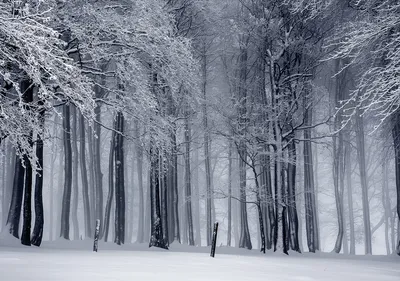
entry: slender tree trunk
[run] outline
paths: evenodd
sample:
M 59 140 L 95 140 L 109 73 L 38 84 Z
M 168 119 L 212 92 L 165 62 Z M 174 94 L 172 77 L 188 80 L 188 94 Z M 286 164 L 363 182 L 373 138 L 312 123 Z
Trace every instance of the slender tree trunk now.
M 299 240 L 298 238 L 299 226 L 297 210 L 296 203 L 296 186 L 295 188 L 296 181 L 295 176 L 296 178 L 296 163 L 297 159 L 296 152 L 296 146 L 293 140 L 291 140 L 288 147 L 289 161 L 288 165 L 287 178 L 288 184 L 287 182 L 288 194 L 288 209 L 289 223 L 290 241 L 290 245 L 291 249 L 295 251 L 300 252 Z
M 384 212 L 385 220 L 385 241 L 386 249 L 388 256 L 391 252 L 390 244 L 389 231 L 389 222 L 391 215 L 391 204 L 389 194 L 388 173 L 388 167 L 386 161 L 386 159 L 383 159 L 382 164 L 382 177 L 383 181 L 382 190 L 382 204 L 384 208 L 385 214 Z
M 190 117 L 186 116 L 185 121 L 185 155 L 184 153 L 185 159 L 185 195 L 186 215 L 188 230 L 189 246 L 195 246 L 194 235 L 193 225 L 192 208 L 192 201 L 191 180 L 190 157 L 191 127 L 190 129 L 189 118 Z
M 167 182 L 167 175 L 166 171 L 167 159 L 168 159 L 167 154 L 164 150 L 163 152 L 160 156 L 160 165 L 159 169 L 160 173 L 159 175 L 161 177 L 159 178 L 160 184 L 160 208 L 161 222 L 164 227 L 163 228 L 163 238 L 164 242 L 163 242 L 167 247 L 169 246 L 168 227 L 168 203 Z
M 200 200 L 199 179 L 199 171 L 198 167 L 199 163 L 199 150 L 196 148 L 194 152 L 194 165 L 193 163 L 194 171 L 194 201 L 192 200 L 194 203 L 194 208 L 195 212 L 194 216 L 195 234 L 195 242 L 197 246 L 201 246 L 201 236 L 200 215 Z
M 100 105 L 97 105 L 95 109 L 95 114 L 96 122 L 94 125 L 95 132 L 94 143 L 94 174 L 95 180 L 94 178 L 95 188 L 95 221 L 98 220 L 103 221 L 103 175 L 101 169 L 101 151 L 100 147 L 101 143 L 101 110 Z M 100 224 L 100 231 L 104 227 Z
M 137 172 L 139 192 L 139 210 L 138 227 L 137 242 L 140 243 L 144 243 L 144 197 L 143 174 L 143 149 L 141 144 L 140 143 L 140 130 L 138 122 L 135 122 L 135 134 L 137 141 L 136 145 L 137 165 Z
M 2 230 L 6 228 L 7 222 L 7 216 L 10 209 L 10 204 L 12 196 L 13 186 L 13 181 L 15 168 L 16 156 L 15 150 L 12 146 L 10 142 L 7 142 L 7 144 L 5 143 L 6 150 L 4 166 L 5 166 L 4 170 L 5 174 L 3 180 L 3 193 L 2 216 L 3 214 L 2 223 Z
M 95 175 L 94 168 L 95 164 L 94 149 L 94 143 L 93 139 L 94 137 L 93 132 L 93 128 L 90 126 L 88 126 L 88 137 L 87 135 L 88 143 L 88 172 L 89 178 L 88 176 L 89 190 L 89 197 L 90 211 L 91 219 L 90 224 L 92 229 L 94 229 L 96 220 L 95 218 L 96 216 L 96 204 Z
M 32 211 L 31 207 L 32 195 L 32 166 L 26 154 L 24 157 L 24 163 L 26 167 L 25 170 L 24 199 L 23 218 L 23 225 L 21 237 L 21 243 L 27 246 L 31 246 L 31 231 Z M 32 139 L 33 135 L 31 132 L 30 136 L 29 145 L 33 148 L 33 143 Z
M 63 198 L 62 202 L 61 223 L 60 237 L 69 240 L 69 230 L 70 226 L 69 222 L 70 218 L 71 198 L 72 180 L 72 160 L 71 137 L 70 114 L 70 105 L 65 105 L 63 113 L 63 131 L 65 161 L 64 166 L 65 171 L 64 188 Z
M 311 140 L 311 129 L 305 129 L 304 132 L 304 139 L 305 137 L 304 146 L 304 185 L 305 207 L 306 232 L 307 236 L 307 243 L 309 251 L 314 253 L 315 251 L 319 251 L 319 245 L 318 241 L 319 233 L 316 210 L 316 204 L 314 178 L 313 162 L 313 158 Z M 306 109 L 305 114 L 306 126 L 312 125 L 312 109 Z M 305 100 L 307 106 L 308 100 Z
M 206 46 L 204 42 L 203 46 L 202 67 L 202 92 L 204 100 L 203 109 L 203 115 L 204 137 L 204 151 L 205 163 L 206 185 L 206 236 L 207 246 L 211 246 L 212 226 L 212 205 L 211 184 L 212 186 L 211 177 L 210 149 L 210 138 L 209 133 L 208 122 L 207 103 L 206 105 L 207 97 L 207 67 L 208 67 L 207 63 Z
M 71 133 L 72 131 L 72 144 L 73 164 L 72 183 L 73 189 L 72 187 L 73 192 L 72 203 L 72 210 L 71 214 L 74 232 L 73 230 L 73 240 L 79 240 L 79 232 L 78 209 L 79 188 L 78 183 L 78 171 L 79 165 L 78 161 L 79 161 L 77 138 L 77 121 L 76 108 L 73 106 L 71 106 L 72 124 Z
M 54 209 L 54 178 L 55 162 L 57 157 L 57 153 L 55 151 L 56 143 L 53 139 L 52 143 L 51 154 L 50 176 L 50 184 L 49 188 L 50 192 L 50 203 L 49 201 L 50 208 L 49 213 L 50 211 L 50 216 L 49 221 L 50 219 L 49 230 L 49 239 L 51 242 L 54 238 L 53 232 L 54 230 L 54 213 L 57 213 Z M 57 119 L 57 114 L 55 114 L 53 129 L 53 135 L 56 139 L 57 137 L 57 125 L 56 127 Z
M 83 114 L 79 114 L 79 119 L 80 141 L 80 154 L 79 152 L 80 160 L 81 177 L 82 187 L 82 193 L 84 212 L 85 237 L 92 237 L 91 210 L 89 199 L 89 185 L 88 181 L 86 164 L 85 137 L 85 126 Z
M 135 194 L 134 190 L 135 182 L 135 163 L 137 159 L 137 158 L 134 145 L 132 143 L 132 158 L 131 163 L 132 167 L 130 172 L 126 171 L 126 176 L 130 175 L 130 189 L 129 187 L 130 193 L 130 204 L 129 217 L 128 215 L 129 221 L 125 222 L 129 225 L 129 242 L 131 243 L 133 239 L 134 223 L 135 212 L 134 209 L 135 204 L 134 203 Z M 125 165 L 127 171 L 129 165 Z M 128 155 L 126 152 L 125 156 L 127 157 Z M 125 163 L 129 162 L 127 161 L 127 159 Z
M 147 179 L 146 183 L 147 189 L 145 199 L 145 211 L 144 230 L 144 236 L 146 240 L 151 238 L 151 233 L 150 235 L 151 227 L 151 202 L 150 191 L 151 185 L 150 187 L 151 181 L 151 167 L 150 158 L 149 161 L 148 166 Z
M 115 148 L 115 185 L 116 197 L 115 228 L 116 234 L 115 239 L 115 243 L 119 245 L 124 244 L 125 236 L 125 199 L 124 176 L 124 156 L 123 137 L 122 135 L 124 131 L 124 118 L 122 113 L 118 111 L 116 118 L 116 125 L 115 129 L 121 133 L 116 135 Z
M 110 145 L 109 160 L 109 165 L 108 167 L 109 171 L 109 175 L 108 180 L 109 190 L 106 205 L 104 220 L 104 225 L 102 229 L 104 234 L 100 237 L 104 237 L 104 241 L 107 242 L 108 240 L 110 224 L 111 210 L 114 192 L 114 156 L 115 146 L 116 134 L 114 130 L 112 133 Z
M 337 238 L 335 243 L 334 252 L 340 253 L 342 247 L 344 231 L 343 208 L 343 188 L 344 184 L 343 175 L 344 168 L 343 153 L 343 131 L 340 131 L 337 135 L 333 137 L 333 178 L 335 193 L 335 199 L 337 211 L 338 227 L 338 231 Z M 344 91 L 343 80 L 344 82 L 343 74 L 336 77 L 335 91 L 335 95 L 334 99 L 335 103 L 335 106 L 340 106 L 340 103 L 343 99 Z M 341 125 L 342 117 L 340 112 L 335 119 L 335 128 L 336 130 L 340 129 Z M 341 61 L 337 59 L 335 69 L 338 73 L 341 68 Z
M 347 167 L 346 171 L 346 175 L 347 197 L 348 202 L 349 224 L 349 240 L 350 244 L 349 251 L 351 255 L 355 255 L 355 231 L 354 226 L 355 228 L 355 223 L 353 207 L 353 192 L 351 178 L 352 169 L 351 160 L 351 147 L 350 138 L 347 133 L 345 147 L 345 162 Z
M 368 192 L 368 187 L 366 170 L 365 155 L 365 150 L 364 129 L 363 118 L 360 111 L 357 111 L 356 117 L 356 122 L 357 130 L 356 128 L 357 149 L 357 153 L 359 164 L 360 173 L 360 177 L 362 192 L 362 200 L 364 224 L 365 246 L 365 254 L 372 254 L 372 239 L 370 221 L 369 203 Z
M 393 125 L 392 133 L 394 145 L 395 157 L 395 165 L 396 181 L 397 201 L 396 199 L 397 209 L 397 220 L 395 221 L 399 222 L 400 220 L 400 141 L 399 143 L 400 135 L 400 112 L 396 112 L 392 120 L 392 127 Z M 397 242 L 396 251 L 399 256 L 400 254 L 400 238 L 399 240 L 400 232 L 399 225 L 398 223 L 397 232 L 398 233 Z
M 232 223 L 232 152 L 233 148 L 232 141 L 229 140 L 228 157 L 228 207 L 228 211 L 227 209 L 228 215 L 228 221 L 227 246 L 231 247 L 231 243 Z

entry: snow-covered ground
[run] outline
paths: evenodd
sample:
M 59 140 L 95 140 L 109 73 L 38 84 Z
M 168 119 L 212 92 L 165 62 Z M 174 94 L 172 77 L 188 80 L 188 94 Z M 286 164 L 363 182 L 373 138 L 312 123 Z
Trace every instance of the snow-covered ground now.
M 15 246 L 0 246 L 0 281 L 60 281 L 64 280 L 79 281 L 110 281 L 114 280 L 145 281 L 161 280 L 166 281 L 195 281 L 199 280 L 216 281 L 222 280 L 241 281 L 263 280 L 268 281 L 322 281 L 326 280 L 351 281 L 400 281 L 399 257 L 393 256 L 348 257 L 331 254 L 294 254 L 287 256 L 280 254 L 271 254 L 263 255 L 258 252 L 221 247 L 217 248 L 215 259 L 209 257 L 208 248 L 194 248 L 178 245 L 172 245 L 170 250 L 148 249 L 146 245 L 127 245 L 122 248 L 112 244 L 100 243 L 98 253 L 91 252 L 91 241 L 82 241 L 74 242 L 59 241 L 45 244 L 40 248 Z

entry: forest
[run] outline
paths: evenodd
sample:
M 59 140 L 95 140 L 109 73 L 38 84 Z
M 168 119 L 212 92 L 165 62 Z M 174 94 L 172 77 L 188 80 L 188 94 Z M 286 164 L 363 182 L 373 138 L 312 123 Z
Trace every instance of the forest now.
M 2 0 L 0 8 L 0 236 L 18 239 L 23 246 L 41 246 L 43 241 L 76 240 L 93 240 L 97 220 L 100 240 L 119 245 L 135 243 L 166 249 L 176 243 L 197 247 L 211 245 L 214 222 L 219 222 L 217 247 L 232 247 L 290 254 L 309 252 L 329 252 L 353 255 L 375 254 L 400 255 L 400 28 L 400 2 L 396 0 L 43 0 L 20 1 Z

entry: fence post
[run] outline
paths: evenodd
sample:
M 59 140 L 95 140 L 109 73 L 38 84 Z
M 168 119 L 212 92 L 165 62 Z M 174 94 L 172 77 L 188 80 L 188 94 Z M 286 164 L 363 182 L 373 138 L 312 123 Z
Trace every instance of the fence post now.
M 217 239 L 218 223 L 219 222 L 215 222 L 214 225 L 213 235 L 212 239 L 212 243 L 211 252 L 210 256 L 213 257 L 215 256 L 216 245 Z
M 95 233 L 94 240 L 93 251 L 96 252 L 98 251 L 98 243 L 100 227 L 100 220 L 98 219 L 97 218 L 96 223 Z

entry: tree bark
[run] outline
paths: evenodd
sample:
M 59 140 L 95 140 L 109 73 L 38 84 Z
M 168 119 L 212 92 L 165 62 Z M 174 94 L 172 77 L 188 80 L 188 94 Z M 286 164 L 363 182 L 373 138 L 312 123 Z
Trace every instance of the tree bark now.
M 44 218 L 43 201 L 42 193 L 43 189 L 43 168 L 44 170 L 43 161 L 43 141 L 40 135 L 38 134 L 36 144 L 36 155 L 40 169 L 36 171 L 35 188 L 35 197 L 34 201 L 35 211 L 35 222 L 33 231 L 32 236 L 31 243 L 36 246 L 40 246 L 42 241 L 43 235 Z M 49 187 L 52 188 L 52 186 Z
M 65 172 L 64 187 L 63 197 L 62 201 L 61 224 L 60 237 L 69 240 L 69 230 L 70 226 L 69 222 L 70 218 L 71 198 L 72 180 L 72 160 L 71 137 L 70 114 L 70 105 L 64 105 L 63 118 L 63 128 L 64 150 L 65 159 L 64 168 Z
M 228 219 L 227 240 L 227 246 L 230 247 L 231 245 L 232 222 L 232 152 L 233 148 L 232 141 L 229 140 L 228 155 L 228 211 L 227 209 L 228 215 Z
M 135 122 L 135 126 L 136 146 L 135 144 L 137 159 L 137 175 L 138 179 L 139 197 L 139 210 L 138 227 L 137 242 L 140 243 L 144 243 L 144 197 L 143 174 L 143 150 L 142 146 L 140 142 L 140 128 L 138 122 Z
M 353 192 L 351 178 L 352 169 L 351 156 L 351 145 L 350 140 L 349 133 L 347 133 L 345 139 L 346 140 L 345 147 L 345 162 L 347 167 L 346 172 L 347 199 L 348 201 L 349 224 L 349 240 L 350 244 L 349 251 L 351 255 L 355 255 L 355 242 L 356 244 L 355 237 L 355 224 L 353 202 Z
M 124 171 L 124 153 L 123 142 L 124 122 L 124 117 L 122 112 L 118 112 L 116 118 L 116 125 L 115 130 L 120 132 L 116 134 L 115 149 L 115 195 L 116 199 L 115 222 L 115 243 L 119 245 L 124 244 L 125 236 L 125 204 Z
M 110 145 L 109 160 L 109 175 L 108 180 L 109 190 L 106 205 L 104 220 L 104 225 L 102 229 L 104 234 L 100 237 L 104 237 L 104 241 L 107 242 L 109 233 L 110 224 L 111 210 L 114 192 L 114 155 L 115 149 L 116 133 L 114 130 L 112 133 Z
M 188 230 L 189 246 L 195 246 L 194 235 L 193 225 L 192 208 L 192 201 L 191 180 L 190 157 L 190 153 L 191 131 L 189 121 L 189 116 L 186 116 L 185 121 L 185 155 L 184 153 L 185 159 L 185 199 L 186 211 L 186 215 Z
M 80 154 L 79 152 L 80 158 L 81 179 L 82 185 L 82 193 L 84 212 L 85 237 L 92 237 L 91 216 L 91 209 L 89 199 L 89 185 L 88 181 L 86 164 L 85 137 L 85 126 L 83 114 L 79 114 L 79 118 L 80 140 Z
M 72 149 L 73 161 L 72 166 L 73 171 L 72 176 L 73 176 L 72 181 L 72 210 L 71 214 L 73 226 L 73 240 L 79 240 L 79 232 L 78 209 L 79 191 L 78 180 L 78 176 L 79 160 L 77 138 L 77 114 L 75 106 L 71 105 L 72 125 L 71 129 L 72 137 Z
M 168 249 L 163 238 L 163 228 L 161 220 L 160 199 L 160 192 L 159 169 L 160 165 L 159 152 L 158 148 L 155 146 L 155 142 L 153 138 L 150 145 L 150 174 L 150 190 L 151 212 L 151 235 L 150 240 L 149 247 L 153 247 L 152 246 L 161 248 Z
M 397 209 L 397 222 L 399 222 L 400 220 L 400 140 L 400 111 L 396 112 L 392 120 L 392 134 L 394 146 L 395 156 L 395 165 L 396 181 L 397 201 L 396 199 Z M 397 239 L 397 243 L 396 250 L 397 253 L 400 257 L 400 240 L 398 235 Z M 398 226 L 397 230 L 398 234 L 399 234 L 400 232 Z
M 309 251 L 315 253 L 315 251 L 319 251 L 319 233 L 316 210 L 316 204 L 314 178 L 313 162 L 313 158 L 311 140 L 311 129 L 305 129 L 304 132 L 304 185 L 305 207 L 306 232 L 307 236 L 307 243 Z M 312 126 L 312 109 L 306 109 L 304 115 L 305 113 L 306 126 Z M 308 106 L 308 98 L 305 101 L 306 106 Z
M 22 163 L 22 159 L 16 154 L 15 168 L 14 173 L 13 188 L 11 200 L 10 207 L 7 220 L 7 224 L 9 227 L 9 231 L 14 237 L 19 238 L 19 226 L 23 195 L 24 180 L 25 174 L 25 170 Z
M 32 166 L 29 159 L 26 154 L 24 157 L 24 163 L 26 167 L 25 170 L 24 198 L 23 219 L 23 225 L 21 237 L 21 243 L 27 246 L 31 246 L 31 231 L 32 211 L 31 207 L 32 195 Z M 29 144 L 32 148 L 33 144 L 32 139 L 33 135 L 31 132 L 30 137 Z
M 363 116 L 362 118 L 361 113 L 358 109 L 355 117 L 356 121 L 356 125 L 357 153 L 359 165 L 361 186 L 362 190 L 362 203 L 363 209 L 365 245 L 365 254 L 372 254 L 372 239 L 370 221 L 369 203 L 368 192 L 368 187 L 366 170 L 365 155 L 365 148 L 364 131 Z

